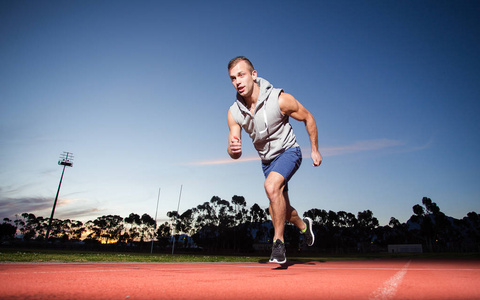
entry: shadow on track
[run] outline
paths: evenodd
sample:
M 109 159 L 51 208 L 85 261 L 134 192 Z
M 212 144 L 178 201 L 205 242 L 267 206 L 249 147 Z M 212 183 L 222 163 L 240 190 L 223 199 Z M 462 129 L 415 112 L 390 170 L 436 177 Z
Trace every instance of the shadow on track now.
M 290 267 L 296 265 L 315 265 L 315 262 L 325 263 L 327 261 L 321 260 L 304 260 L 306 261 L 298 260 L 287 260 L 287 262 L 282 264 L 278 264 L 280 265 L 271 269 L 274 270 L 286 270 Z M 268 260 L 269 259 L 263 259 L 259 261 L 259 263 L 264 264 L 270 264 Z M 274 266 L 277 264 L 272 263 L 272 266 Z

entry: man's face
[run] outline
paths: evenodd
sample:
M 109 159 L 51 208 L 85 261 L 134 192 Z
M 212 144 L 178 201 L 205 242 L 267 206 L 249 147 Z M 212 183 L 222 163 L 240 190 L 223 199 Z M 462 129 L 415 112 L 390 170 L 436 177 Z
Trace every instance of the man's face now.
M 233 67 L 229 71 L 229 75 L 233 85 L 239 94 L 243 97 L 249 97 L 252 95 L 255 83 L 256 77 L 257 79 L 257 74 L 256 70 L 251 71 L 248 64 L 244 61 L 240 61 Z

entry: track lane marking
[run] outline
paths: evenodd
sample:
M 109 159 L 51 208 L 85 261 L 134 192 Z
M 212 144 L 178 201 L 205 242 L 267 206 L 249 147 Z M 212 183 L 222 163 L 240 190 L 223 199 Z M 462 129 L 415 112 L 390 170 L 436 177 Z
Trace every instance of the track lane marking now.
M 383 285 L 373 292 L 369 298 L 369 300 L 385 300 L 392 299 L 395 295 L 397 291 L 398 287 L 407 271 L 409 265 L 411 261 L 408 261 L 404 267 L 390 278 L 386 281 L 385 281 Z

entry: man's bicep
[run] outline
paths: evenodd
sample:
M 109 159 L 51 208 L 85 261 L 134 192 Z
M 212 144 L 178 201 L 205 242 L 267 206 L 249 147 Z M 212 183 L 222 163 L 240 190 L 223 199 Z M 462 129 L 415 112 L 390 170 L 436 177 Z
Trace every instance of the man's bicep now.
M 291 95 L 287 93 L 282 93 L 279 98 L 279 105 L 281 110 L 284 115 L 287 115 L 293 118 L 298 121 L 305 121 L 305 120 L 308 116 L 309 112 L 303 106 L 300 102 Z
M 229 109 L 227 120 L 228 118 L 229 134 L 229 139 L 233 139 L 231 138 L 236 137 L 240 138 L 241 132 L 241 128 L 239 124 L 234 120 L 233 116 Z

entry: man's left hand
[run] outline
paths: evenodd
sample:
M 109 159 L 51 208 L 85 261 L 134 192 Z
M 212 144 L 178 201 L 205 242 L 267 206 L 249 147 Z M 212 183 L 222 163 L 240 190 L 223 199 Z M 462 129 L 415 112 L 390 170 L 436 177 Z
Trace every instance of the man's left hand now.
M 311 157 L 313 161 L 313 166 L 315 167 L 320 166 L 320 165 L 322 162 L 322 157 L 320 153 L 317 151 L 315 151 L 311 153 Z

